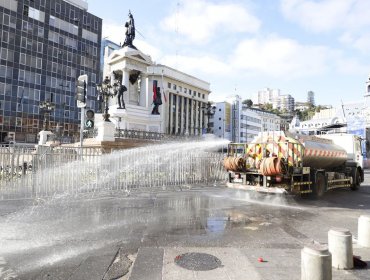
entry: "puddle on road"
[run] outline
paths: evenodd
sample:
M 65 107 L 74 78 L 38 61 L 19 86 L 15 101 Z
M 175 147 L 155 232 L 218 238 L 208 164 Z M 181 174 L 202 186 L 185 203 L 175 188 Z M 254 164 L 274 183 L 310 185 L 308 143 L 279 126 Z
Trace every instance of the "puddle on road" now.
M 267 228 L 275 225 L 274 214 L 279 211 L 290 213 L 301 208 L 282 204 L 276 200 L 259 202 L 238 192 L 224 192 L 219 190 L 212 192 L 186 192 L 166 194 L 158 194 L 154 197 L 105 197 L 92 200 L 80 199 L 57 199 L 32 206 L 20 206 L 18 212 L 0 217 L 0 256 L 4 256 L 12 267 L 16 267 L 18 272 L 24 272 L 37 266 L 50 266 L 53 259 L 53 264 L 77 257 L 81 254 L 88 254 L 102 247 L 124 241 L 126 243 L 134 242 L 138 243 L 146 236 L 152 238 L 154 243 L 157 239 L 166 240 L 166 235 L 179 236 L 205 236 L 210 235 L 217 239 L 224 233 L 237 229 L 248 231 L 254 231 Z M 26 258 L 19 257 L 25 254 L 30 257 Z M 99 248 L 90 245 L 97 243 Z

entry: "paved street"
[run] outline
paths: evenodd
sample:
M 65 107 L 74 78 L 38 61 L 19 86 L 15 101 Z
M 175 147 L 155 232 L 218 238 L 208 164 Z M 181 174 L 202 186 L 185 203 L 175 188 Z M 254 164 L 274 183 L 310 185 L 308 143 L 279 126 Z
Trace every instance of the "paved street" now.
M 327 243 L 327 231 L 334 227 L 348 228 L 357 240 L 357 218 L 363 214 L 370 214 L 370 172 L 358 193 L 348 190 L 335 190 L 327 193 L 323 199 L 317 201 L 296 199 L 289 197 L 269 196 L 226 189 L 222 186 L 200 187 L 162 191 L 158 193 L 137 193 L 127 197 L 122 194 L 97 194 L 92 197 L 60 197 L 50 200 L 16 200 L 0 201 L 0 279 L 115 279 L 126 273 L 121 279 L 139 280 L 152 279 L 258 279 L 300 279 L 300 252 L 304 245 L 312 242 Z M 188 270 L 175 263 L 184 253 L 206 253 L 221 260 L 221 265 L 212 270 Z M 369 269 L 345 271 L 333 270 L 333 279 L 370 279 Z M 354 243 L 354 252 L 370 265 L 370 249 L 361 248 Z

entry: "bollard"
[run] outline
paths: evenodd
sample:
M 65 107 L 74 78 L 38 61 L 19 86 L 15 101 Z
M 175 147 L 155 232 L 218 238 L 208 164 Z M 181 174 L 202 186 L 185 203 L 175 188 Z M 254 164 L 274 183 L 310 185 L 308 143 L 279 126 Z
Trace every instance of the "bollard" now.
M 352 239 L 352 235 L 348 229 L 338 228 L 334 228 L 329 230 L 328 235 L 328 244 L 329 250 L 332 255 L 332 267 L 339 269 L 353 269 L 353 254 Z
M 368 215 L 361 215 L 358 220 L 358 245 L 370 248 L 370 216 Z
M 315 244 L 311 244 L 304 247 L 301 251 L 301 280 L 313 280 L 311 279 L 320 280 L 332 280 L 331 255 L 328 250 L 327 246 Z

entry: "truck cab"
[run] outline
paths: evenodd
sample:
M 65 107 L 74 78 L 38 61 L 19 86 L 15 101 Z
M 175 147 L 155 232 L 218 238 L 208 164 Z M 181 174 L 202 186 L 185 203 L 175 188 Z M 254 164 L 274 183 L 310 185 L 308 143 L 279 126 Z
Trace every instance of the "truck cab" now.
M 352 134 L 340 133 L 334 133 L 332 134 L 327 134 L 317 135 L 318 137 L 332 140 L 334 144 L 335 144 L 343 148 L 347 153 L 347 158 L 348 162 L 350 162 L 354 163 L 363 170 L 363 159 L 364 161 L 361 142 L 361 138 L 357 136 Z

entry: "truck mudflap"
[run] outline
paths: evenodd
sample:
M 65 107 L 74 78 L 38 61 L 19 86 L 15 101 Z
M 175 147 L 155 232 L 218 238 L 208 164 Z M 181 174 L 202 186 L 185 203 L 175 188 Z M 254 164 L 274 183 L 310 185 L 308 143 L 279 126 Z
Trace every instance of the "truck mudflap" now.
M 289 192 L 283 188 L 277 187 L 267 187 L 252 185 L 245 185 L 241 183 L 232 183 L 228 182 L 227 185 L 228 188 L 238 189 L 250 191 L 254 191 L 262 193 L 277 194 L 289 194 Z

